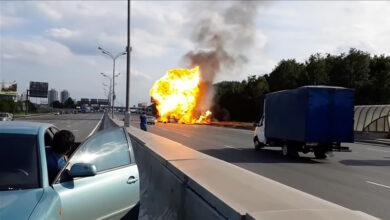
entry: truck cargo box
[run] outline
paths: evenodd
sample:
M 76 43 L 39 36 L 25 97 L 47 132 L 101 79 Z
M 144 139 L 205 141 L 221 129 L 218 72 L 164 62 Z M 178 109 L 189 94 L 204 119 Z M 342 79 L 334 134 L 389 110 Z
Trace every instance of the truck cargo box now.
M 316 86 L 306 86 L 291 90 L 286 90 L 267 94 L 265 101 L 265 137 L 304 142 L 353 142 L 353 129 L 354 107 L 353 100 L 354 94 L 353 90 L 340 87 Z

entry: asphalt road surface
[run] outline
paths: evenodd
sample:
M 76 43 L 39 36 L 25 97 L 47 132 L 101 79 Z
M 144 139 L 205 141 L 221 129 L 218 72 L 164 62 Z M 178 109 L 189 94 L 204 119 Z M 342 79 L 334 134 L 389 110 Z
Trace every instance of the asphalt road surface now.
M 383 219 L 390 219 L 390 147 L 385 145 L 378 145 L 359 143 L 342 145 L 351 147 L 352 152 L 334 152 L 334 156 L 323 160 L 315 159 L 313 153 L 301 154 L 301 158 L 284 158 L 278 148 L 268 148 L 255 152 L 253 145 L 253 136 L 252 131 L 203 125 L 164 124 L 159 123 L 148 126 L 148 131 L 183 144 L 196 150 L 236 165 L 243 168 L 316 196 L 354 210 L 359 210 Z M 136 115 L 132 125 L 139 128 Z
M 27 118 L 18 118 L 14 120 L 34 121 L 37 122 L 49 123 L 54 125 L 60 129 L 64 129 L 72 131 L 74 134 L 77 142 L 81 142 L 87 138 L 95 128 L 98 124 L 104 113 L 89 113 L 83 114 L 68 114 L 58 115 L 50 114 L 38 116 L 34 116 Z

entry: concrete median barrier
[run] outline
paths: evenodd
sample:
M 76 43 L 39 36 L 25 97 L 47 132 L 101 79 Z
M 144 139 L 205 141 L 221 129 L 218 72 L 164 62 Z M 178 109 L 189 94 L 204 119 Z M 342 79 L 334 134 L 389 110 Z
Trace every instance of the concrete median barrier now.
M 131 126 L 128 130 L 131 137 L 140 174 L 140 204 L 139 219 L 267 219 L 377 219 L 359 211 L 354 211 L 316 197 L 251 172 L 234 165 L 196 151 L 171 140 L 146 132 Z M 113 120 L 119 126 L 123 126 L 123 121 Z

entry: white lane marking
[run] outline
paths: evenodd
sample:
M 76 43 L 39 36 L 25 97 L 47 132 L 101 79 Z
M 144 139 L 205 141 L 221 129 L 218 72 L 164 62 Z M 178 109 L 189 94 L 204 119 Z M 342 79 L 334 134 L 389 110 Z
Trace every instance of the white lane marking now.
M 160 127 L 156 127 L 158 128 L 165 131 L 169 131 L 167 129 Z
M 192 136 L 188 135 L 179 133 L 177 133 L 185 137 L 190 138 Z
M 390 186 L 385 185 L 373 182 L 369 181 L 366 181 L 366 183 L 373 184 L 374 185 L 381 186 L 387 188 L 389 188 L 390 190 Z
M 238 150 L 242 150 L 241 149 L 227 145 L 224 145 L 225 147 Z
M 189 138 L 192 136 L 185 134 L 184 134 L 177 132 L 172 129 L 172 130 L 160 127 L 157 127 L 157 128 L 167 132 L 178 134 L 185 137 Z
M 371 149 L 365 149 L 367 150 L 374 151 L 383 152 L 390 153 L 390 151 L 385 150 Z

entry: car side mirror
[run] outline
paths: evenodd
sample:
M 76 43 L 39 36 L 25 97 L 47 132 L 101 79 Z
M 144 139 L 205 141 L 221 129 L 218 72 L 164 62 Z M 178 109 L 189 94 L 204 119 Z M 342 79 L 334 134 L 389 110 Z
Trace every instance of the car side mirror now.
M 81 177 L 94 176 L 97 174 L 97 170 L 95 165 L 88 163 L 75 163 L 71 168 L 69 172 L 69 175 L 72 177 Z

